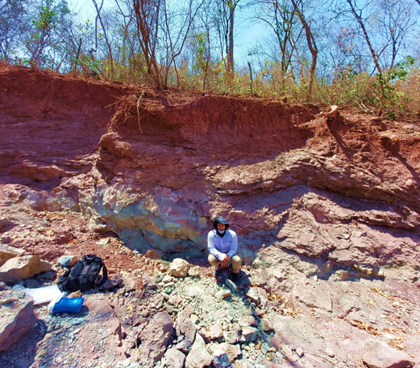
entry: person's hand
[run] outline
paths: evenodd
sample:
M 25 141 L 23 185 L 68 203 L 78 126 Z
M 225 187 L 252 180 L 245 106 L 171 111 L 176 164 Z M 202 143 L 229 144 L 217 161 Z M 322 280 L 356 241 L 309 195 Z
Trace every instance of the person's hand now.
M 227 267 L 230 259 L 231 258 L 227 255 L 225 255 L 225 258 L 223 260 L 222 262 L 221 260 L 220 267 L 224 268 Z

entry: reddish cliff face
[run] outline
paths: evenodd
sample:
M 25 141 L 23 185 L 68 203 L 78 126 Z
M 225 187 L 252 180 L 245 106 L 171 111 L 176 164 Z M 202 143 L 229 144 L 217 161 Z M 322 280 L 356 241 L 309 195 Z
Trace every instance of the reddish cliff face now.
M 420 244 L 420 122 L 392 122 L 338 109 L 322 113 L 313 105 L 292 105 L 255 98 L 136 88 L 98 81 L 75 79 L 53 73 L 0 64 L 0 242 L 56 262 L 61 255 L 99 254 L 105 261 L 114 285 L 125 285 L 116 292 L 86 294 L 87 316 L 42 316 L 49 329 L 41 323 L 8 351 L 0 353 L 0 362 L 42 366 L 59 365 L 67 368 L 82 359 L 93 367 L 112 366 L 156 366 L 155 361 L 146 360 L 157 350 L 159 358 L 171 343 L 165 355 L 167 363 L 174 355 L 190 361 L 204 352 L 209 361 L 216 345 L 235 349 L 235 366 L 276 366 L 293 364 L 310 367 L 373 366 L 411 366 L 420 364 L 419 330 Z M 239 254 L 244 259 L 243 278 L 228 299 L 222 300 L 227 288 L 218 286 L 207 263 L 206 237 L 215 216 L 225 216 L 239 236 Z M 168 275 L 168 264 L 160 259 L 182 257 L 197 265 L 199 278 L 188 277 L 176 280 Z M 151 332 L 172 330 L 171 317 L 176 326 L 172 342 Z M 223 332 L 224 343 L 208 342 L 215 328 Z M 205 337 L 199 350 L 185 347 L 197 336 Z M 34 287 L 39 281 L 27 278 L 25 287 Z M 192 312 L 199 324 L 189 321 Z M 68 327 L 77 321 L 77 330 Z M 112 331 L 116 333 L 101 334 L 97 331 Z M 223 322 L 217 327 L 214 317 Z
M 21 200 L 28 200 L 35 209 L 80 211 L 91 219 L 94 226 L 117 233 L 129 247 L 144 251 L 154 247 L 168 254 L 177 253 L 203 256 L 206 233 L 214 216 L 224 214 L 241 237 L 243 255 L 251 261 L 262 243 L 275 244 L 308 257 L 318 257 L 351 267 L 357 262 L 370 265 L 418 261 L 414 251 L 418 244 L 419 211 L 420 131 L 418 124 L 381 121 L 340 111 L 322 115 L 314 105 L 292 105 L 256 98 L 201 94 L 175 90 L 163 92 L 146 87 L 138 89 L 98 81 L 84 80 L 26 68 L 0 65 L 1 151 L 0 178 L 3 184 L 18 184 L 26 186 Z M 407 255 L 399 255 L 402 236 Z M 369 240 L 359 238 L 366 232 L 372 234 Z M 348 233 L 344 239 L 340 234 L 344 227 Z

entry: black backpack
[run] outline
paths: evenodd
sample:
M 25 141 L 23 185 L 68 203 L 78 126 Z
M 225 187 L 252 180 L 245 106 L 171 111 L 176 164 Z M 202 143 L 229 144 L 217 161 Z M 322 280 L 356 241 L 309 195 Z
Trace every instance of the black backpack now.
M 73 292 L 78 290 L 85 291 L 94 287 L 99 287 L 103 285 L 107 279 L 107 270 L 101 258 L 93 254 L 84 255 L 81 260 L 77 261 L 72 268 L 59 278 L 59 280 L 57 284 L 59 289 L 66 292 Z M 99 275 L 102 268 L 102 276 Z

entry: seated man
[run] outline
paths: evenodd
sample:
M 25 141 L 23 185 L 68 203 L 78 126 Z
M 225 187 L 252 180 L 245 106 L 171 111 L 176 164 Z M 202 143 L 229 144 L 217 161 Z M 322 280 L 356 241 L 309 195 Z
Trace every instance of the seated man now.
M 209 253 L 208 260 L 211 265 L 216 267 L 215 276 L 217 276 L 219 271 L 227 266 L 231 263 L 233 271 L 233 279 L 237 281 L 238 280 L 241 267 L 241 259 L 239 256 L 235 255 L 237 251 L 238 245 L 237 234 L 233 231 L 228 229 L 229 225 L 223 217 L 217 217 L 213 223 L 214 230 L 211 230 L 208 234 L 208 245 Z

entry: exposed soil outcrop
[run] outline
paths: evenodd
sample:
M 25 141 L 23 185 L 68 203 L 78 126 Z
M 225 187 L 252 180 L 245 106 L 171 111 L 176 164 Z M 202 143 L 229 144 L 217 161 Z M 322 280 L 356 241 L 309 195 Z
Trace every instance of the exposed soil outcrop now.
M 197 288 L 206 288 L 206 237 L 214 216 L 224 215 L 240 238 L 240 254 L 247 265 L 247 274 L 252 284 L 270 295 L 270 303 L 255 302 L 274 323 L 273 344 L 286 356 L 287 338 L 297 347 L 304 344 L 304 335 L 281 336 L 281 331 L 307 330 L 309 334 L 316 334 L 316 328 L 305 326 L 305 319 L 326 328 L 321 334 L 328 344 L 308 338 L 321 358 L 306 359 L 311 365 L 356 366 L 363 358 L 363 342 L 373 334 L 387 343 L 384 331 L 390 327 L 378 320 L 385 300 L 406 303 L 411 298 L 409 308 L 400 313 L 398 329 L 405 328 L 407 345 L 396 343 L 390 344 L 410 354 L 418 364 L 420 353 L 414 342 L 419 331 L 420 211 L 420 125 L 382 120 L 336 108 L 326 114 L 314 105 L 295 105 L 255 98 L 137 88 L 97 81 L 75 79 L 53 73 L 0 64 L 0 229 L 3 242 L 53 261 L 63 254 L 93 252 L 100 253 L 110 265 L 112 275 L 141 267 L 135 254 L 156 251 L 167 261 L 180 256 L 202 266 Z M 329 328 L 346 330 L 351 342 L 336 344 L 335 361 L 324 350 L 340 338 L 336 333 L 326 336 Z M 111 257 L 97 242 L 101 238 L 118 239 L 118 250 Z M 163 304 L 156 312 L 180 316 Z M 172 292 L 185 293 L 187 287 L 179 282 Z M 249 289 L 231 299 L 241 304 Z M 200 307 L 204 318 L 207 299 L 202 296 Z M 363 296 L 375 287 L 379 290 L 368 297 Z M 300 354 L 292 349 L 295 365 Z M 283 300 L 285 306 L 277 307 L 276 301 Z M 325 299 L 318 296 L 329 290 Z M 341 316 L 339 321 L 332 322 L 337 314 Z M 402 314 L 408 324 L 403 327 Z M 379 349 L 378 344 L 365 342 Z M 288 358 L 277 359 L 284 363 Z

